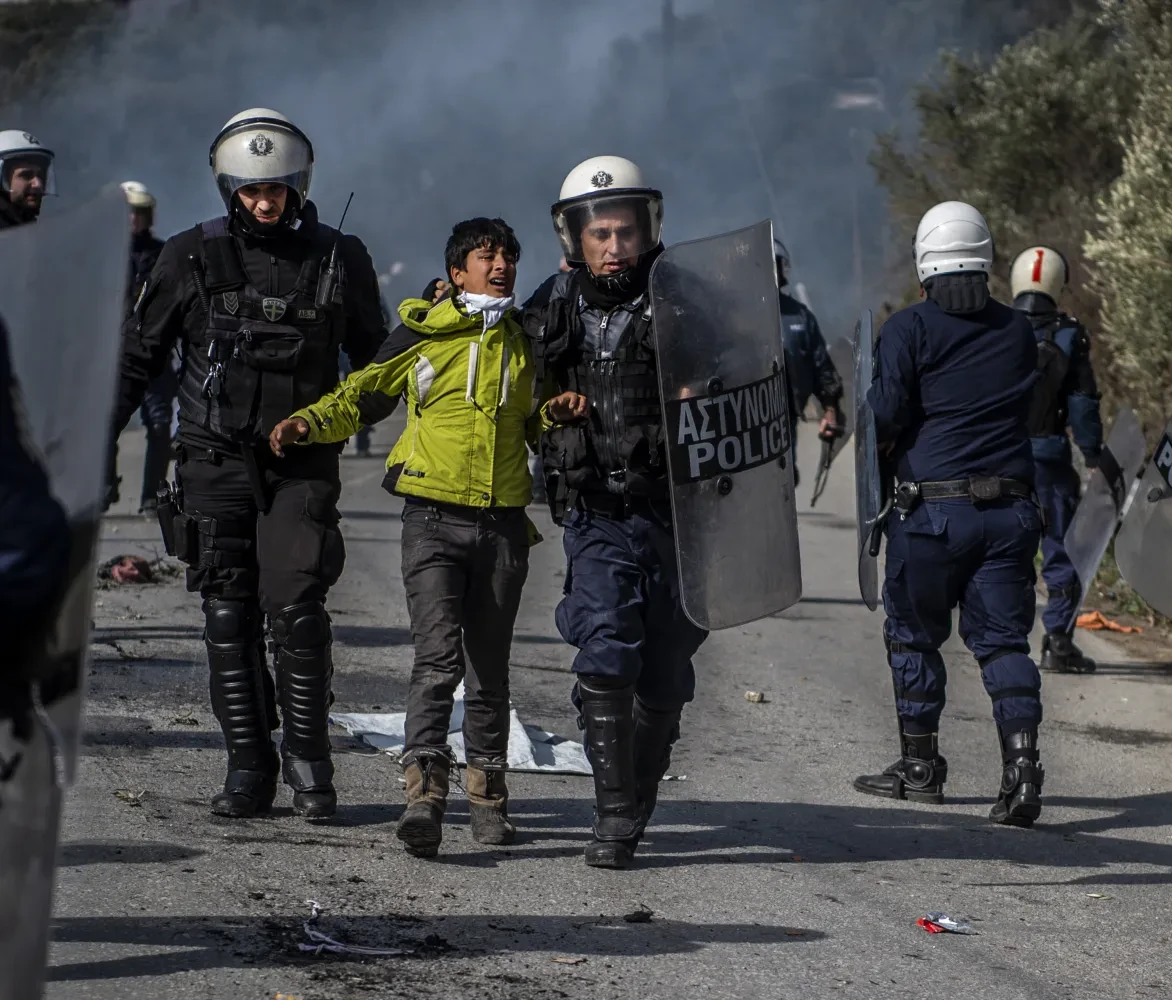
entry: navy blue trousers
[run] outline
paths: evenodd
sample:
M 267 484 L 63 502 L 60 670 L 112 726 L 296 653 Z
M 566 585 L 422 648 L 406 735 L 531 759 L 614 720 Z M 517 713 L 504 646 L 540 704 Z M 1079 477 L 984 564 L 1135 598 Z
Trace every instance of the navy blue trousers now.
M 1077 473 L 1068 463 L 1038 462 L 1036 466 L 1036 488 L 1039 500 L 1046 512 L 1047 521 L 1041 543 L 1043 561 L 1041 574 L 1047 588 L 1048 600 L 1042 616 L 1046 632 L 1068 632 L 1073 624 L 1073 618 L 1082 596 L 1081 583 L 1064 547 L 1063 540 L 1079 501 L 1080 485 Z
M 945 704 L 946 672 L 940 649 L 951 633 L 951 612 L 960 605 L 960 636 L 979 662 L 984 685 L 993 702 L 994 719 L 1003 731 L 1010 732 L 1034 726 L 1041 722 L 1040 674 L 1029 654 L 1029 635 L 1035 618 L 1035 574 L 1033 562 L 1042 526 L 1037 508 L 1028 500 L 1002 500 L 976 506 L 965 499 L 921 502 L 904 520 L 896 513 L 887 523 L 886 579 L 884 587 L 885 629 L 899 715 L 906 733 L 935 733 Z
M 649 510 L 622 518 L 612 518 L 592 512 L 571 511 L 564 524 L 564 548 L 568 560 L 563 598 L 556 610 L 555 621 L 563 639 L 579 649 L 572 668 L 576 674 L 614 678 L 635 685 L 636 694 L 643 703 L 662 709 L 691 702 L 696 687 L 692 658 L 708 634 L 688 620 L 681 606 L 673 537 L 670 524 Z

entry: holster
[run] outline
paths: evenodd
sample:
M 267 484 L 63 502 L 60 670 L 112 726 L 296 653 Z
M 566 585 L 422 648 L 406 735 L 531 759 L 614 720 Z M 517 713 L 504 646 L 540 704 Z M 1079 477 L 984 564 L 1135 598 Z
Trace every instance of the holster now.
M 158 501 L 157 514 L 165 550 L 168 555 L 194 566 L 199 559 L 198 523 L 184 512 L 182 490 L 179 484 L 169 485 L 164 485 L 157 491 L 156 496 Z

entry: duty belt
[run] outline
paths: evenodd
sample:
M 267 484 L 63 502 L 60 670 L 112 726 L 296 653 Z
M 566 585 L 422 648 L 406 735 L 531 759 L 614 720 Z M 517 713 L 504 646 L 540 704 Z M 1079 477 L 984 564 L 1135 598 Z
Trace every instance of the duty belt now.
M 895 507 L 904 513 L 910 511 L 920 500 L 966 498 L 975 503 L 991 501 L 1006 497 L 1017 498 L 1031 498 L 1035 495 L 1033 487 L 1020 481 L 1005 478 L 972 476 L 965 479 L 928 482 L 898 482 L 895 492 Z

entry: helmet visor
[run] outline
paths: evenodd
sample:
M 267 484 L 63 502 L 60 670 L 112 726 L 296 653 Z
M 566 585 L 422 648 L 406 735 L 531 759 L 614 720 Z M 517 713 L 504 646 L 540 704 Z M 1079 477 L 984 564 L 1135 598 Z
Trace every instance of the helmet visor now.
M 42 150 L 31 150 L 6 153 L 0 161 L 0 190 L 9 194 L 12 190 L 14 177 L 24 180 L 30 180 L 34 177 L 39 177 L 44 195 L 57 195 L 57 190 L 52 155 Z
M 567 263 L 587 266 L 597 273 L 633 266 L 639 257 L 659 244 L 661 235 L 662 213 L 662 198 L 658 191 L 618 191 L 559 202 L 552 209 L 554 223 Z

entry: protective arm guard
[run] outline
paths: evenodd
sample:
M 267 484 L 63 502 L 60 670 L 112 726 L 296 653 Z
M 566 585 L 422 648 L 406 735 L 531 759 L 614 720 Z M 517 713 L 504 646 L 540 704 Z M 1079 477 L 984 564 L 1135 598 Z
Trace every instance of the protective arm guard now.
M 842 379 L 830 355 L 815 315 L 807 309 L 807 328 L 814 361 L 816 376 L 816 396 L 824 409 L 829 408 L 840 409 L 844 386 Z

